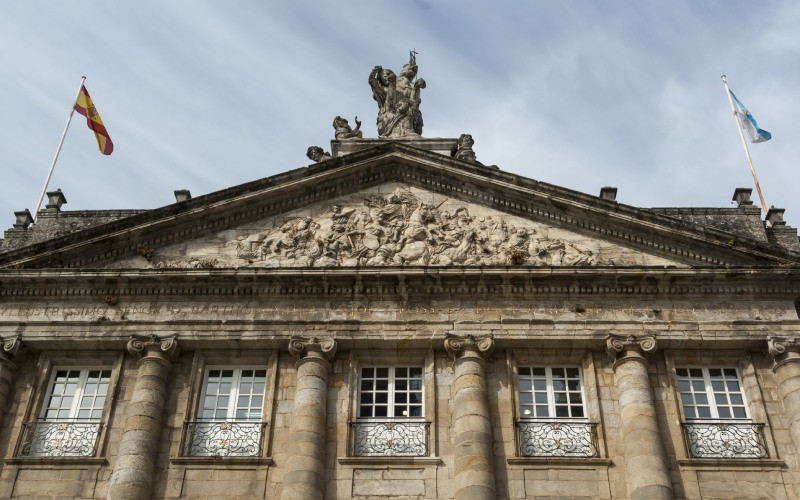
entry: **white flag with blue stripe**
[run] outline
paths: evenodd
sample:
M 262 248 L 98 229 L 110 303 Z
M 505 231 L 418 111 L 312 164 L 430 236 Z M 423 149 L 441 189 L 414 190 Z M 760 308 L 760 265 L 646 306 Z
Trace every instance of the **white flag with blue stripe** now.
M 752 143 L 757 143 L 764 142 L 771 139 L 771 135 L 769 132 L 759 128 L 757 123 L 754 117 L 730 89 L 729 91 L 736 105 L 736 114 L 740 122 L 742 127 L 746 130 L 750 137 Z

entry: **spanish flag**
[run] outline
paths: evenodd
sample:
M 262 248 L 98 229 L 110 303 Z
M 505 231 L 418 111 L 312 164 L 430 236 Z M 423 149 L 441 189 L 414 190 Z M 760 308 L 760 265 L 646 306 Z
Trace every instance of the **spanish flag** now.
M 87 120 L 87 126 L 95 133 L 100 152 L 105 155 L 110 155 L 113 150 L 113 144 L 107 131 L 99 115 L 85 86 L 82 86 L 74 109 L 79 113 L 85 116 Z

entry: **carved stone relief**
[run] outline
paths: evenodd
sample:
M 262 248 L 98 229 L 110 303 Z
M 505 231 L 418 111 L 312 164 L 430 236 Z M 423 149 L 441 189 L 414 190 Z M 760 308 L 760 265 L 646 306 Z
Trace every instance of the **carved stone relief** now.
M 391 184 L 321 203 L 261 222 L 239 227 L 210 236 L 157 250 L 145 266 L 161 268 L 280 267 L 332 267 L 421 265 L 430 266 L 537 266 L 670 265 L 675 263 L 666 260 L 528 220 L 419 189 Z M 142 259 L 136 262 L 119 262 L 112 267 L 142 267 Z

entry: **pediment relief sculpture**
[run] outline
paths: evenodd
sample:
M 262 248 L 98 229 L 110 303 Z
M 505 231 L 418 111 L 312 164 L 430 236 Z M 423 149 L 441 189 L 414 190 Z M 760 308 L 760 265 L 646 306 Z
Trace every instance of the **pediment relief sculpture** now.
M 239 228 L 214 237 L 156 251 L 149 264 L 161 268 L 274 267 L 436 266 L 584 266 L 641 264 L 664 265 L 675 264 L 658 257 L 644 256 L 607 242 L 600 242 L 542 224 L 422 190 L 398 186 L 391 191 L 386 186 L 325 203 L 272 220 L 270 224 L 258 224 Z

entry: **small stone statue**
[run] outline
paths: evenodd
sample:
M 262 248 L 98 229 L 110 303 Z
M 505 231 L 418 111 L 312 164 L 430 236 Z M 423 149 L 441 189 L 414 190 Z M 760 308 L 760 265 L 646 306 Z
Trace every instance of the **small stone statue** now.
M 317 163 L 331 159 L 332 159 L 331 153 L 324 151 L 320 146 L 310 146 L 307 151 L 307 157 Z
M 335 130 L 335 139 L 342 140 L 361 138 L 363 135 L 360 129 L 361 123 L 356 116 L 354 120 L 356 124 L 355 131 L 350 127 L 347 119 L 343 118 L 340 116 L 336 116 L 333 121 L 333 126 Z
M 422 115 L 419 108 L 421 102 L 420 91 L 426 87 L 426 82 L 422 79 L 416 79 L 418 69 L 415 58 L 416 53 L 412 51 L 409 63 L 403 66 L 399 78 L 393 71 L 376 66 L 369 75 L 368 81 L 373 91 L 373 96 L 379 107 L 377 122 L 378 133 L 380 138 L 411 138 L 421 136 L 423 125 Z
M 461 134 L 458 140 L 457 148 L 453 155 L 454 158 L 465 161 L 475 163 L 480 163 L 477 162 L 475 153 L 473 149 L 474 141 L 470 134 Z
M 474 140 L 470 134 L 461 134 L 458 140 L 457 147 L 453 153 L 453 157 L 460 160 L 465 161 L 486 167 L 488 167 L 482 163 L 477 161 L 475 153 L 473 149 L 474 144 Z M 497 165 L 491 165 L 487 168 L 498 169 Z

